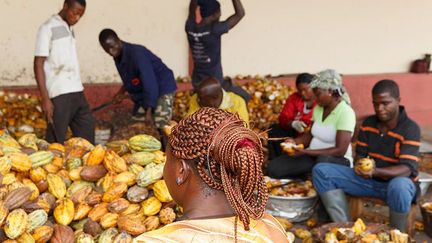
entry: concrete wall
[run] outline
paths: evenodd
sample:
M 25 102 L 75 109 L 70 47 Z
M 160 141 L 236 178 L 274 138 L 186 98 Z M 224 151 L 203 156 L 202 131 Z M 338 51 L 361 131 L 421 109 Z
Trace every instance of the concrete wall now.
M 230 33 L 223 38 L 223 60 L 225 75 L 244 74 L 269 74 L 292 73 L 307 71 L 314 72 L 329 67 L 334 68 L 345 74 L 357 74 L 407 71 L 410 62 L 428 52 L 432 52 L 432 19 L 430 13 L 432 1 L 428 0 L 409 1 L 405 0 L 310 0 L 306 1 L 290 0 L 243 0 L 247 14 L 243 21 Z M 184 23 L 187 13 L 188 0 L 88 0 L 87 13 L 75 28 L 83 78 L 85 82 L 119 82 L 112 59 L 102 51 L 97 41 L 98 32 L 105 27 L 113 27 L 124 40 L 146 45 L 163 59 L 174 71 L 176 75 L 186 75 L 188 71 L 188 49 L 184 30 Z M 61 8 L 63 0 L 0 0 L 0 86 L 35 84 L 32 67 L 35 38 L 38 26 Z M 231 0 L 221 0 L 224 19 L 233 12 Z

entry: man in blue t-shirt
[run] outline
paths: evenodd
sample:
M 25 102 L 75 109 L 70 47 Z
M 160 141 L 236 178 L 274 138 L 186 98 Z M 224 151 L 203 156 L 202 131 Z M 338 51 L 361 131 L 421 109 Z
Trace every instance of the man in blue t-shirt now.
M 214 0 L 191 0 L 189 8 L 189 15 L 186 24 L 185 29 L 192 54 L 194 66 L 192 76 L 192 83 L 195 90 L 201 81 L 213 77 L 217 79 L 225 90 L 233 92 L 241 96 L 247 103 L 251 96 L 244 90 L 237 86 L 233 85 L 231 81 L 224 81 L 221 60 L 221 36 L 237 25 L 244 16 L 245 12 L 240 0 L 232 0 L 235 10 L 234 14 L 224 21 L 220 21 L 221 14 L 219 1 Z M 198 6 L 200 7 L 200 12 L 202 19 L 201 23 L 196 23 L 196 18 L 195 14 Z
M 162 129 L 170 120 L 172 116 L 172 108 L 174 96 L 176 89 L 176 82 L 173 73 L 162 61 L 159 57 L 143 46 L 129 43 L 122 41 L 114 31 L 110 29 L 103 29 L 99 35 L 99 41 L 104 50 L 113 57 L 118 71 L 123 83 L 123 85 L 114 97 L 114 103 L 120 102 L 127 92 L 134 103 L 133 115 L 133 119 L 146 121 L 156 125 L 157 129 Z

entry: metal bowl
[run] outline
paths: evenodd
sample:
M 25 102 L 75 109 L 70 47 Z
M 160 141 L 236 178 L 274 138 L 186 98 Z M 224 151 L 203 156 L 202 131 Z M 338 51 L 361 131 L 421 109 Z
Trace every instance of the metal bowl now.
M 419 178 L 421 192 L 421 196 L 424 196 L 428 190 L 430 185 L 432 182 L 432 175 L 429 174 L 424 172 L 419 172 L 420 180 Z
M 276 196 L 270 195 L 268 202 L 266 206 L 266 211 L 270 214 L 274 216 L 287 218 L 292 222 L 299 222 L 304 221 L 311 217 L 314 211 L 315 206 L 318 200 L 317 195 L 313 196 L 303 197 L 296 197 Z M 284 184 L 289 182 L 293 180 L 285 179 L 278 180 L 283 184 Z

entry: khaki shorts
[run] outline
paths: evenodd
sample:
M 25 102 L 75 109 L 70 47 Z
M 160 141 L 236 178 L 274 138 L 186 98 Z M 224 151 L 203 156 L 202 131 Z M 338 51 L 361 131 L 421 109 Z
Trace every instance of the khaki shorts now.
M 153 115 L 155 124 L 158 129 L 162 129 L 164 127 L 163 126 L 167 125 L 170 120 L 172 119 L 173 108 L 174 94 L 176 93 L 171 93 L 169 94 L 163 95 L 159 97 L 157 101 L 157 105 Z

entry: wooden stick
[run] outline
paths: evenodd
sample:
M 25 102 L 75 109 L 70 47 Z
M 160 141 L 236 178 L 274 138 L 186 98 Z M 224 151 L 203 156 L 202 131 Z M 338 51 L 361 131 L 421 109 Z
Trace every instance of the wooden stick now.
M 266 140 L 273 141 L 281 141 L 286 140 L 292 137 L 281 137 L 279 138 L 269 138 Z

